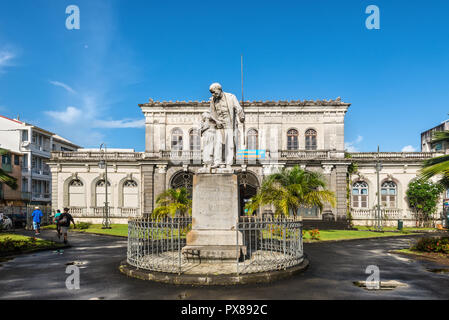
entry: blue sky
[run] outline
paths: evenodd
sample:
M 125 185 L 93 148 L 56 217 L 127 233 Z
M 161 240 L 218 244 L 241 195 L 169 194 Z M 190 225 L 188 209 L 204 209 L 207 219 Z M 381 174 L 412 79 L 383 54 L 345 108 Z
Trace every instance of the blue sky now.
M 53 131 L 86 147 L 97 147 L 104 141 L 110 147 L 144 149 L 143 115 L 137 105 L 148 101 L 150 97 L 156 100 L 208 100 L 210 83 L 220 81 L 226 91 L 240 95 L 240 55 L 244 54 L 245 74 L 245 100 L 333 99 L 339 96 L 346 102 L 353 103 L 346 116 L 345 139 L 351 150 L 376 151 L 378 143 L 383 151 L 419 150 L 421 132 L 449 118 L 449 2 L 444 0 L 418 1 L 365 1 L 357 0 L 335 1 L 225 1 L 73 0 L 17 0 L 0 2 L 0 114 L 21 119 Z M 369 30 L 365 27 L 366 7 L 373 4 L 380 8 L 380 30 Z M 67 30 L 65 24 L 68 5 L 77 5 L 80 10 L 80 30 Z

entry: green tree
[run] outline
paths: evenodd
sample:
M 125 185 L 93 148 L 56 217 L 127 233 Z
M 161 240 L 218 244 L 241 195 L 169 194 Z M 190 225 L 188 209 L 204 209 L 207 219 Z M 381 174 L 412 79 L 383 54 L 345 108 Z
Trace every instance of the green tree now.
M 0 167 L 0 182 L 4 183 L 8 186 L 14 190 L 15 190 L 18 188 L 17 179 L 9 175 Z M 9 152 L 10 151 L 0 148 L 0 156 L 7 155 Z
M 448 154 L 441 156 L 426 160 L 423 164 L 423 168 L 421 171 L 421 178 L 425 179 L 429 179 L 435 176 L 440 176 L 440 180 L 438 182 L 441 186 L 445 188 L 449 188 L 449 155 Z M 443 131 L 441 132 L 435 132 L 433 136 L 432 143 L 445 143 L 449 144 L 449 131 Z
M 334 193 L 326 189 L 326 183 L 324 178 L 321 174 L 300 169 L 297 165 L 290 169 L 283 168 L 280 172 L 271 175 L 265 178 L 260 189 L 256 195 L 246 204 L 245 208 L 248 209 L 248 214 L 251 214 L 260 207 L 266 205 L 270 204 L 274 206 L 276 216 L 288 216 L 291 214 L 296 215 L 299 207 L 318 207 L 322 210 L 324 203 L 329 203 L 335 207 L 336 201 Z
M 430 226 L 430 219 L 432 215 L 436 212 L 439 198 L 441 193 L 444 189 L 440 184 L 431 182 L 431 181 L 420 179 L 415 179 L 410 182 L 406 193 L 408 200 L 409 206 L 414 212 L 419 226 Z
M 177 215 L 184 216 L 187 214 L 191 215 L 192 211 L 192 202 L 188 190 L 184 187 L 174 189 L 169 189 L 159 195 L 156 200 L 156 207 L 153 212 L 152 216 L 156 219 L 164 218 L 169 216 L 174 217 Z

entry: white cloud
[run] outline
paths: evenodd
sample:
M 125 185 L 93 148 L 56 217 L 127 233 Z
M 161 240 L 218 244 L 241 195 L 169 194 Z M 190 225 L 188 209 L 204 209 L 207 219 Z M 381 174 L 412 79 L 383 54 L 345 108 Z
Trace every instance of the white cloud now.
M 0 51 L 0 66 L 6 66 L 10 65 L 10 61 L 16 56 L 14 54 L 8 51 Z
M 58 81 L 48 81 L 53 85 L 58 86 L 63 88 L 69 92 L 73 94 L 76 94 L 76 91 L 66 84 Z
M 46 111 L 44 112 L 55 120 L 62 122 L 66 124 L 72 124 L 78 122 L 83 114 L 81 110 L 71 106 L 68 106 L 65 111 Z
M 345 142 L 345 150 L 348 152 L 359 152 L 359 150 L 357 146 L 355 146 L 359 144 L 359 143 L 363 141 L 363 137 L 359 135 L 360 136 L 357 136 L 356 140 L 351 142 Z
M 416 149 L 411 145 L 406 145 L 408 146 L 404 146 L 401 151 L 402 152 L 416 152 Z
M 12 66 L 12 61 L 16 56 L 14 53 L 8 50 L 0 50 L 0 73 L 4 72 L 4 68 Z
M 94 126 L 98 128 L 141 128 L 145 126 L 145 119 L 136 120 L 124 119 L 122 120 L 99 120 L 95 121 Z
M 86 110 L 82 110 L 72 106 L 67 107 L 65 111 L 46 111 L 45 113 L 52 118 L 57 121 L 72 125 L 78 125 L 83 126 L 87 125 L 91 128 L 141 128 L 145 126 L 145 120 L 143 119 L 135 120 L 131 119 L 113 120 L 96 120 L 96 113 L 91 111 L 95 109 L 95 103 L 90 99 L 86 99 Z M 87 111 L 90 110 L 91 112 Z

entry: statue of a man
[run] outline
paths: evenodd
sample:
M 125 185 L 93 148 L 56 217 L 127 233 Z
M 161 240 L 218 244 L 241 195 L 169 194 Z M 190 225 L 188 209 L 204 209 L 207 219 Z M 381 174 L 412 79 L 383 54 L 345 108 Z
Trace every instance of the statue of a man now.
M 212 168 L 216 168 L 226 163 L 226 168 L 230 168 L 234 161 L 235 151 L 235 137 L 238 131 L 237 126 L 237 117 L 240 123 L 244 123 L 245 119 L 244 111 L 235 95 L 228 93 L 222 91 L 222 86 L 218 83 L 213 83 L 209 89 L 212 94 L 210 101 L 210 112 L 212 117 L 217 121 L 216 126 L 217 130 L 215 139 L 214 156 L 214 162 Z M 225 163 L 223 163 L 222 156 L 222 144 L 225 143 Z
M 205 111 L 202 115 L 201 126 L 200 124 L 201 143 L 203 151 L 202 153 L 203 157 L 204 168 L 206 172 L 210 172 L 210 169 L 213 163 L 214 155 L 214 151 L 216 132 L 216 128 L 217 120 L 212 117 L 209 111 Z

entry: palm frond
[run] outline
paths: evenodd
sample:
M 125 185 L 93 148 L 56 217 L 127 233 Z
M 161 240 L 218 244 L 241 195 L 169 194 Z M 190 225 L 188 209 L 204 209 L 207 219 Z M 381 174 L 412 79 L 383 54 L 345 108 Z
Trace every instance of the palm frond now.
M 0 181 L 10 187 L 11 189 L 16 190 L 18 189 L 17 179 L 7 174 L 4 170 L 0 168 Z
M 448 142 L 449 144 L 449 131 L 437 131 L 439 132 L 434 132 L 432 138 L 432 143 L 444 142 Z

